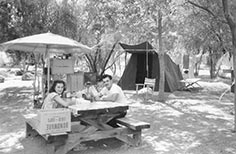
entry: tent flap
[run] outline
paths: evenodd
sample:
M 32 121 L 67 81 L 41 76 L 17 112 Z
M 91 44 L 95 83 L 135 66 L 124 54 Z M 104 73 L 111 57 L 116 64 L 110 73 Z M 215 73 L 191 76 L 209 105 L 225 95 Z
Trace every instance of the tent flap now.
M 142 54 L 147 52 L 145 51 L 154 51 L 153 47 L 152 46 L 149 42 L 145 41 L 147 42 L 140 43 L 142 44 L 134 45 L 129 45 L 121 43 L 119 43 L 122 48 L 127 52 L 133 54 Z

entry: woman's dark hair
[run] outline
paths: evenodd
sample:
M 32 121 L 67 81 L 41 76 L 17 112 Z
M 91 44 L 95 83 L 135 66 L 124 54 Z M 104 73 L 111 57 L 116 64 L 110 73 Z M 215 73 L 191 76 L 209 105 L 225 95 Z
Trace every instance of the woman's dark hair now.
M 49 90 L 49 93 L 53 92 L 57 92 L 55 90 L 56 85 L 59 84 L 63 84 L 64 88 L 62 94 L 63 94 L 66 89 L 66 85 L 64 81 L 60 80 L 55 80 L 53 83 L 53 84 Z

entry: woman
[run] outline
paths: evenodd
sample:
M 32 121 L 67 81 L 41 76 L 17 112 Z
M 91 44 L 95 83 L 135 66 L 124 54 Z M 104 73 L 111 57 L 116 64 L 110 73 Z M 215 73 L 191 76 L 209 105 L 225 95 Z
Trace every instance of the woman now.
M 65 101 L 61 98 L 65 90 L 65 82 L 61 80 L 55 80 L 52 86 L 49 91 L 49 93 L 45 99 L 43 105 L 42 104 L 42 109 L 49 109 L 58 108 L 69 107 L 67 106 L 72 105 L 76 103 L 74 102 L 67 102 Z

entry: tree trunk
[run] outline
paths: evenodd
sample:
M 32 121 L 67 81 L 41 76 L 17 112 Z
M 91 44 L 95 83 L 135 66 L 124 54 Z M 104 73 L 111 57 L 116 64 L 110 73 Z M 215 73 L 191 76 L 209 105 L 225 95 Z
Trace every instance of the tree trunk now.
M 210 72 L 210 78 L 213 79 L 213 52 L 211 48 L 209 50 L 209 58 Z
M 226 19 L 231 31 L 232 37 L 232 42 L 233 46 L 232 50 L 233 56 L 233 65 L 234 73 L 234 77 L 236 77 L 236 68 L 235 70 L 236 64 L 236 23 L 233 19 L 230 13 L 229 9 L 228 0 L 222 0 L 223 8 L 225 19 Z M 236 86 L 234 86 L 234 132 L 236 132 Z M 235 80 L 234 81 L 235 83 Z
M 236 86 L 235 86 L 234 87 L 234 132 L 236 132 Z M 235 70 L 236 62 L 236 44 L 234 44 L 233 47 L 233 67 L 234 73 L 233 71 L 234 76 L 235 77 L 236 75 L 236 68 Z M 234 31 L 234 35 L 236 36 L 236 28 Z M 235 85 L 235 78 L 234 78 L 234 84 Z M 235 39 L 234 41 L 236 41 Z
M 164 93 L 165 79 L 165 66 L 164 57 L 164 53 L 162 49 L 162 17 L 161 10 L 159 10 L 158 13 L 158 28 L 159 44 L 159 55 L 160 71 L 160 75 L 159 86 L 159 90 L 158 101 L 162 101 L 161 102 L 165 101 L 164 97 Z

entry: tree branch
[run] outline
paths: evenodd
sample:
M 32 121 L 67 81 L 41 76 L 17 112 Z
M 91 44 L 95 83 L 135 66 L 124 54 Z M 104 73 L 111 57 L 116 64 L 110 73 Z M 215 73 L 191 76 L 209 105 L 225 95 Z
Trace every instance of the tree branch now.
M 94 69 L 93 66 L 93 62 L 92 58 L 89 54 L 85 54 L 86 59 L 91 68 Z
M 199 8 L 207 12 L 211 15 L 216 19 L 219 19 L 217 20 L 223 23 L 227 23 L 225 22 L 227 21 L 221 20 L 209 9 L 208 8 L 195 3 L 189 0 L 186 2 L 189 3 L 194 6 Z
M 123 53 L 124 52 L 120 53 L 117 55 L 116 56 L 116 57 L 112 63 L 108 66 L 106 66 L 108 67 L 104 69 L 106 70 L 110 68 L 114 65 L 115 65 L 115 63 Z
M 235 33 L 236 29 L 236 23 L 233 19 L 230 13 L 229 12 L 228 0 L 222 0 L 223 9 L 224 15 L 226 19 L 231 30 L 232 38 L 232 42 L 235 47 L 236 45 L 236 31 Z
M 113 45 L 111 50 L 105 60 L 104 64 L 103 65 L 103 70 L 102 68 L 103 72 L 101 73 L 102 75 L 105 71 L 105 68 L 111 56 L 114 51 L 115 47 L 118 42 L 118 41 L 113 44 L 115 45 Z
M 190 4 L 195 6 L 203 10 L 204 10 L 210 14 L 214 17 L 216 17 L 214 13 L 206 7 L 199 5 L 189 0 L 186 2 L 190 3 Z
M 235 27 L 236 23 L 233 21 L 232 17 L 229 12 L 228 0 L 222 0 L 223 9 L 224 15 L 228 23 L 228 24 L 230 27 L 230 29 L 232 25 L 233 26 Z

